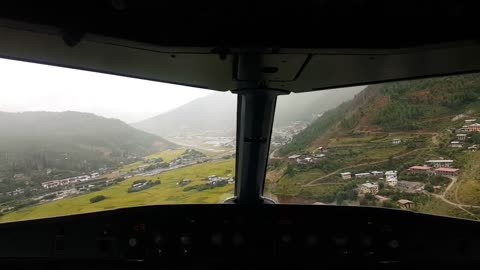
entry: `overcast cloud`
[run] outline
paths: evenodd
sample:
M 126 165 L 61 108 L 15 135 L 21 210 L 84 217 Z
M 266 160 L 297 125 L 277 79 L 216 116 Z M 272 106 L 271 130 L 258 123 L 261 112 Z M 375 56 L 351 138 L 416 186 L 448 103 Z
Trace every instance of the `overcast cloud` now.
M 0 58 L 0 111 L 11 112 L 36 111 L 77 111 L 94 113 L 102 116 L 120 119 L 128 123 L 139 121 L 173 109 L 200 97 L 213 93 L 213 91 L 136 79 L 57 67 L 3 59 Z

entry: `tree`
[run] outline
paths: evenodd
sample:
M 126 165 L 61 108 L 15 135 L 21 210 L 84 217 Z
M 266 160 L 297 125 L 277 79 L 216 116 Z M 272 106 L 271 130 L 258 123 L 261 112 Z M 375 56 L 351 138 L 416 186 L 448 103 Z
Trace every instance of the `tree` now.
M 480 133 L 477 133 L 473 134 L 469 140 L 471 143 L 480 144 Z
M 363 206 L 365 206 L 369 204 L 368 200 L 366 198 L 362 198 L 360 201 L 360 205 Z
M 434 192 L 434 186 L 433 188 L 432 184 L 429 183 L 425 185 L 424 188 L 426 191 L 430 192 Z
M 92 197 L 90 200 L 91 203 L 95 203 L 106 199 L 107 198 L 103 195 L 97 195 L 99 196 Z
M 379 190 L 382 190 L 383 189 L 385 184 L 383 183 L 385 182 L 380 182 L 378 183 L 379 187 Z
M 382 204 L 382 207 L 389 208 L 398 208 L 398 206 L 393 202 L 389 200 L 387 200 L 386 202 L 385 200 Z
M 375 197 L 370 193 L 366 193 L 365 195 L 365 199 L 369 201 L 371 201 L 375 199 Z
M 397 193 L 393 194 L 390 196 L 390 197 L 392 201 L 398 201 L 400 199 L 400 195 Z
M 347 200 L 347 193 L 344 191 L 341 191 L 337 192 L 337 193 L 335 198 L 337 205 L 341 205 L 346 198 Z

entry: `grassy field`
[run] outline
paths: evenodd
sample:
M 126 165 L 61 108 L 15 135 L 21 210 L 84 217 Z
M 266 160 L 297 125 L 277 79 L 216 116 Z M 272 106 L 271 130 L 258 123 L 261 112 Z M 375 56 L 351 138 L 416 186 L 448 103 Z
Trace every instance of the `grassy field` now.
M 459 200 L 460 203 L 474 205 L 480 205 L 480 196 L 477 194 L 480 194 L 480 152 L 471 152 L 466 155 L 466 163 L 460 175 L 456 185 L 452 188 L 450 193 L 448 194 L 448 198 L 453 201 Z
M 180 148 L 178 149 L 170 149 L 150 155 L 145 157 L 144 159 L 149 160 L 153 159 L 162 158 L 165 162 L 169 162 L 171 161 L 182 154 L 188 148 Z M 138 161 L 133 163 L 122 166 L 119 170 L 119 172 L 125 173 L 137 168 L 141 166 L 146 164 L 142 161 Z M 208 153 L 204 153 L 207 154 L 208 156 Z M 205 151 L 200 151 L 203 152 Z
M 134 206 L 168 204 L 194 204 L 217 203 L 221 202 L 228 197 L 232 196 L 234 185 L 230 185 L 202 191 L 192 190 L 184 193 L 183 188 L 176 185 L 176 183 L 185 178 L 192 180 L 189 186 L 205 184 L 204 178 L 213 174 L 221 176 L 234 171 L 234 159 L 225 160 L 195 165 L 165 172 L 159 175 L 148 177 L 134 177 L 124 181 L 116 185 L 100 191 L 35 206 L 25 208 L 12 212 L 0 217 L 0 222 L 32 219 L 107 210 L 116 208 L 120 208 Z M 139 179 L 156 180 L 160 180 L 161 184 L 140 192 L 127 193 L 127 189 L 131 186 L 134 181 Z M 89 199 L 99 195 L 103 195 L 108 198 L 103 201 L 91 204 Z
M 447 203 L 439 199 L 433 198 L 435 197 L 430 197 L 429 200 L 423 203 L 416 206 L 416 212 L 424 213 L 443 216 L 457 217 L 470 219 L 474 218 L 472 216 L 458 208 Z
M 162 158 L 165 162 L 169 162 L 173 160 L 175 158 L 179 156 L 184 152 L 185 152 L 186 148 L 181 148 L 177 149 L 170 149 L 157 153 L 147 156 L 144 159 L 148 160 L 153 159 Z

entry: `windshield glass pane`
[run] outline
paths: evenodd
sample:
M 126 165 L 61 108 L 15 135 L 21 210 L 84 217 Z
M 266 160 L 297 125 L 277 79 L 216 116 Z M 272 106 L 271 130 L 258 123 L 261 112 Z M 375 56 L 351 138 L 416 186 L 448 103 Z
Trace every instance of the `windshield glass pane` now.
M 358 88 L 347 88 L 322 91 L 324 95 L 315 100 L 310 97 L 311 93 L 279 97 L 278 110 L 288 112 L 292 116 L 303 115 L 286 123 L 275 121 L 266 185 L 266 193 L 281 203 L 317 204 L 386 207 L 433 214 L 472 219 L 478 219 L 480 215 L 480 154 L 477 150 L 480 145 L 480 74 L 471 74 L 371 85 Z M 295 98 L 300 100 L 304 98 L 311 101 L 312 106 L 299 106 L 289 101 Z
M 235 172 L 235 140 L 236 96 L 231 94 L 96 73 L 0 59 L 0 71 L 2 75 L 0 95 L 0 222 L 66 215 L 144 205 L 220 203 L 233 195 Z

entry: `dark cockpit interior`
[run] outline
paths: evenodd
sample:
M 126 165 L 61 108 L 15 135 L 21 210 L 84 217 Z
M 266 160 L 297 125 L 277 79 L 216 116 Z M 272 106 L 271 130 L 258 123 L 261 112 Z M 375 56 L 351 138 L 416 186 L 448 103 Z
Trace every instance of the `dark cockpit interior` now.
M 205 205 L 167 205 L 141 206 L 91 213 L 6 223 L 0 224 L 0 268 L 5 269 L 83 269 L 87 267 L 112 269 L 205 268 L 313 268 L 350 266 L 367 267 L 414 267 L 421 264 L 433 266 L 478 264 L 480 260 L 479 222 L 470 220 L 424 214 L 409 211 L 363 207 L 320 205 L 277 205 L 264 191 L 277 97 L 296 93 L 405 80 L 480 72 L 480 30 L 474 25 L 479 5 L 465 1 L 420 1 L 416 3 L 397 1 L 238 1 L 217 3 L 201 1 L 162 1 L 152 2 L 121 0 L 99 1 L 33 1 L 19 0 L 0 2 L 0 57 L 10 59 L 227 92 L 237 95 L 235 181 L 234 195 L 223 204 Z

